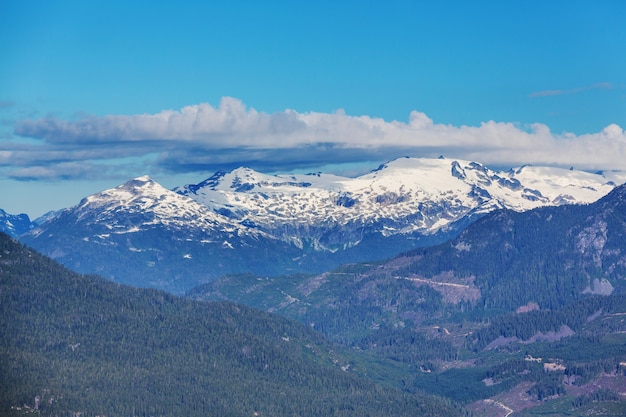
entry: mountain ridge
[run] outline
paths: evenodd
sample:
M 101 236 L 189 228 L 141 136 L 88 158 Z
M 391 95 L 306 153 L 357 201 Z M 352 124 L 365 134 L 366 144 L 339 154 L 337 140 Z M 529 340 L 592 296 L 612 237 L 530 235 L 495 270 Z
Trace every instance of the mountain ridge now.
M 393 228 L 388 224 L 379 230 L 385 233 L 404 233 L 415 231 L 422 233 L 433 233 L 451 223 L 452 219 L 428 215 L 428 208 L 418 203 L 437 201 L 439 206 L 446 203 L 459 213 L 455 218 L 465 215 L 471 210 L 484 211 L 505 207 L 520 211 L 540 206 L 595 201 L 615 186 L 613 179 L 602 175 L 555 168 L 525 166 L 505 172 L 494 171 L 476 162 L 444 159 L 400 158 L 382 165 L 368 173 L 355 178 L 348 178 L 325 174 L 278 174 L 272 176 L 244 168 L 213 176 L 201 183 L 175 188 L 176 192 L 186 195 L 217 211 L 227 209 L 258 225 L 266 225 L 267 230 L 278 217 L 271 215 L 273 206 L 280 207 L 291 203 L 292 209 L 285 214 L 291 220 L 309 224 L 329 217 L 343 227 L 351 223 L 374 223 L 383 218 L 397 220 L 418 212 L 426 213 L 413 225 Z M 455 198 L 446 198 L 441 195 L 451 193 Z M 297 211 L 297 203 L 302 204 L 302 209 Z
M 440 243 L 454 236 L 470 223 L 496 209 L 505 208 L 522 211 L 541 206 L 592 202 L 611 191 L 622 173 L 614 173 L 610 176 L 547 167 L 524 167 L 506 172 L 494 171 L 476 162 L 442 159 L 401 158 L 384 164 L 367 174 L 352 179 L 330 174 L 263 174 L 244 167 L 228 172 L 220 171 L 201 182 L 168 190 L 144 175 L 117 187 L 86 197 L 78 205 L 63 211 L 19 239 L 79 272 L 102 274 L 108 278 L 142 286 L 153 286 L 180 292 L 228 273 L 282 274 L 296 272 L 321 272 L 345 263 L 388 258 L 413 248 Z

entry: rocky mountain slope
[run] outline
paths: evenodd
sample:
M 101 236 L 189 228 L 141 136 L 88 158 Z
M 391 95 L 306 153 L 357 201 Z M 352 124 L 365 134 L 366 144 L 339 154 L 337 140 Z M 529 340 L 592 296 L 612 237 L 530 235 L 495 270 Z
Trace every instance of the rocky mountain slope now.
M 510 210 L 498 210 L 474 222 L 453 239 L 440 245 L 413 250 L 387 261 L 346 265 L 337 270 L 309 276 L 301 275 L 278 278 L 257 277 L 253 275 L 225 277 L 190 291 L 191 295 L 237 301 L 273 311 L 286 311 L 288 315 L 304 320 L 308 311 L 327 311 L 330 305 L 333 309 L 345 304 L 347 308 L 352 301 L 369 314 L 386 305 L 391 318 L 387 326 L 398 325 L 402 314 L 420 315 L 410 309 L 429 299 L 424 308 L 437 308 L 444 305 L 456 305 L 468 309 L 508 311 L 507 312 L 556 309 L 592 295 L 608 296 L 614 293 L 626 293 L 626 184 L 618 187 L 593 204 L 544 207 L 521 213 Z M 386 296 L 401 297 L 405 302 L 389 300 Z
M 227 272 L 252 270 L 273 273 L 284 271 L 283 257 L 297 254 L 295 249 L 254 229 L 239 224 L 186 197 L 166 189 L 145 175 L 132 180 L 118 187 L 86 197 L 77 205 L 61 212 L 38 228 L 22 236 L 21 240 L 76 271 L 99 274 L 112 280 L 137 286 L 162 288 L 175 292 L 199 282 L 206 281 Z

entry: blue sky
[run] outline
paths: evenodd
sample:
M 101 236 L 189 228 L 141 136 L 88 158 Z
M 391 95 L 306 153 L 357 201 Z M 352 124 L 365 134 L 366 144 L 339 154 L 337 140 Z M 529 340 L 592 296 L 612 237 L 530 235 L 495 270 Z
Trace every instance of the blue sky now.
M 203 180 L 217 170 L 247 166 L 266 172 L 322 170 L 351 174 L 398 156 L 439 156 L 475 160 L 497 168 L 527 164 L 569 166 L 587 170 L 626 169 L 626 1 L 505 1 L 268 2 L 16 1 L 0 1 L 0 207 L 10 213 L 27 212 L 32 218 L 51 210 L 74 205 L 85 196 L 146 173 L 167 187 Z

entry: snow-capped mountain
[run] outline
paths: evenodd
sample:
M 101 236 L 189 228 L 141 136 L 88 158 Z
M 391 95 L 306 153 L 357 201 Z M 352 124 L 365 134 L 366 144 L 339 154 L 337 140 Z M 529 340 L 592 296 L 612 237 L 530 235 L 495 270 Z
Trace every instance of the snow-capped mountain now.
M 218 173 L 201 183 L 168 190 L 148 177 L 139 177 L 115 188 L 86 197 L 77 206 L 64 210 L 20 238 L 23 242 L 79 272 L 97 273 L 115 280 L 140 286 L 157 287 L 179 292 L 227 273 L 250 272 L 261 275 L 325 271 L 342 263 L 383 259 L 417 247 L 441 242 L 457 234 L 472 221 L 497 208 L 525 211 L 540 206 L 592 202 L 605 195 L 626 177 L 623 173 L 593 174 L 571 170 L 527 166 L 507 172 L 493 171 L 477 163 L 459 160 L 402 158 L 390 162 L 363 176 L 350 178 L 320 173 L 269 175 L 244 168 Z
M 113 189 L 103 191 L 85 198 L 75 207 L 71 209 L 75 217 L 81 222 L 104 225 L 108 230 L 108 234 L 125 234 L 160 225 L 187 230 L 191 232 L 217 232 L 240 233 L 244 228 L 195 201 L 168 190 L 147 176 L 141 176 Z
M 426 235 L 455 230 L 455 223 L 501 208 L 523 211 L 542 206 L 593 202 L 612 190 L 619 178 L 608 178 L 604 175 L 564 169 L 528 166 L 506 172 L 495 172 L 478 163 L 458 160 L 402 158 L 392 161 L 365 175 L 355 178 L 349 178 L 317 173 L 305 175 L 265 175 L 246 168 L 240 168 L 230 172 L 219 172 L 199 184 L 180 187 L 173 191 L 190 197 L 209 208 L 243 224 L 252 225 L 277 238 L 294 243 L 302 247 L 309 245 L 317 249 L 334 251 L 357 245 L 365 234 L 379 233 L 384 236 L 415 233 Z
M 281 267 L 281 262 L 270 263 L 266 270 L 258 259 L 272 259 L 272 253 L 290 253 L 286 244 L 265 236 L 261 232 L 238 224 L 189 198 L 166 189 L 148 177 L 143 176 L 111 189 L 86 197 L 77 205 L 61 212 L 35 230 L 21 236 L 21 240 L 43 253 L 80 272 L 100 274 L 110 279 L 143 287 L 157 287 L 176 292 L 198 282 L 207 281 L 224 273 L 245 272 L 251 269 L 273 273 L 278 272 L 270 266 Z

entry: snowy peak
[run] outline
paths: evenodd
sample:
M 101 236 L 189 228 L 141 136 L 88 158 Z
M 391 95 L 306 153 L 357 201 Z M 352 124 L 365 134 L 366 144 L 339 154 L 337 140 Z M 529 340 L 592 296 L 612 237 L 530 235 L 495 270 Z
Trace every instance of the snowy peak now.
M 283 189 L 284 192 L 286 188 L 303 188 L 310 187 L 312 184 L 310 180 L 301 175 L 268 175 L 246 168 L 239 168 L 221 176 L 220 181 L 215 184 L 212 188 L 214 190 L 219 190 L 239 192 L 246 192 L 256 189 Z
M 147 176 L 142 176 L 133 179 L 119 186 L 89 196 L 84 199 L 72 210 L 77 219 L 91 223 L 105 224 L 111 230 L 131 230 L 136 231 L 159 224 L 173 227 L 189 229 L 230 231 L 240 226 L 219 215 L 212 210 L 185 196 L 169 190 Z
M 613 189 L 615 183 L 602 175 L 564 169 L 526 166 L 505 172 L 492 170 L 477 162 L 442 158 L 434 159 L 405 157 L 393 160 L 362 176 L 351 178 L 318 173 L 309 175 L 293 174 L 268 175 L 246 168 L 239 168 L 229 172 L 219 172 L 201 183 L 177 188 L 176 192 L 189 197 L 216 212 L 243 223 L 254 226 L 279 239 L 301 242 L 308 239 L 318 248 L 342 247 L 358 244 L 362 230 L 386 235 L 413 233 L 430 234 L 453 227 L 454 223 L 501 208 L 523 211 L 542 206 L 593 202 Z M 621 173 L 615 173 L 613 178 L 619 180 Z M 338 227 L 342 229 L 341 233 L 331 232 Z
M 121 205 L 126 207 L 147 202 L 150 200 L 155 201 L 170 192 L 166 189 L 157 183 L 148 176 L 142 176 L 133 179 L 119 186 L 89 196 L 82 200 L 78 207 L 88 207 L 92 208 L 105 205 Z
M 219 171 L 202 182 L 168 190 L 147 176 L 137 177 L 119 186 L 87 197 L 70 210 L 76 221 L 102 225 L 108 229 L 125 233 L 161 225 L 180 229 L 254 236 L 263 235 L 302 248 L 308 247 L 331 252 L 356 246 L 369 236 L 419 235 L 424 236 L 452 232 L 467 225 L 473 219 L 500 208 L 523 211 L 542 206 L 593 202 L 610 192 L 617 184 L 626 180 L 624 173 L 611 173 L 610 179 L 604 175 L 556 168 L 524 166 L 506 172 L 492 170 L 477 162 L 450 159 L 400 158 L 381 165 L 378 169 L 354 178 L 319 173 L 268 175 L 242 166 L 229 172 Z
M 555 205 L 571 203 L 588 203 L 596 200 L 610 191 L 615 185 L 614 178 L 620 183 L 626 180 L 624 175 L 615 174 L 612 180 L 603 175 L 557 168 L 527 166 L 504 172 L 491 170 L 480 163 L 460 160 L 438 159 L 422 159 L 404 158 L 385 165 L 383 169 L 379 169 L 361 178 L 369 178 L 373 183 L 386 181 L 385 186 L 391 187 L 395 184 L 421 190 L 426 194 L 454 192 L 459 195 L 472 197 L 481 203 L 490 200 L 498 201 L 504 207 L 519 211 L 523 211 L 544 205 Z

